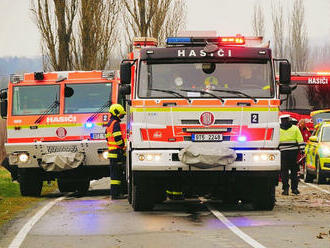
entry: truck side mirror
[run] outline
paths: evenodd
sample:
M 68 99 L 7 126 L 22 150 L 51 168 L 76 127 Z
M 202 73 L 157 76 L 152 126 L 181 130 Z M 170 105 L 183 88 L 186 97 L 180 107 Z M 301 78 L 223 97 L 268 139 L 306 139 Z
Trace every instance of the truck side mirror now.
M 289 84 L 291 80 L 291 64 L 288 62 L 280 62 L 279 65 L 279 82 L 283 84 Z
M 0 103 L 0 112 L 2 113 L 0 113 L 2 118 L 5 119 L 7 118 L 7 111 L 8 103 L 6 98 L 5 100 L 1 100 Z
M 131 91 L 131 85 L 127 84 L 122 84 L 124 85 L 120 85 L 120 94 L 125 95 L 130 95 Z
M 131 63 L 127 62 L 123 62 L 125 63 L 121 63 L 120 68 L 120 80 L 122 84 L 130 84 L 131 82 L 131 67 L 132 67 Z
M 7 95 L 7 89 L 3 89 L 5 90 L 1 90 L 0 95 L 0 114 L 3 119 L 6 119 L 7 117 L 7 110 L 8 106 Z
M 279 91 L 280 89 L 280 94 L 288 94 L 286 95 L 291 94 L 292 90 L 290 86 L 288 85 L 280 85 Z
M 74 92 L 73 88 L 66 86 L 64 92 L 65 97 L 67 97 L 68 98 L 73 96 Z

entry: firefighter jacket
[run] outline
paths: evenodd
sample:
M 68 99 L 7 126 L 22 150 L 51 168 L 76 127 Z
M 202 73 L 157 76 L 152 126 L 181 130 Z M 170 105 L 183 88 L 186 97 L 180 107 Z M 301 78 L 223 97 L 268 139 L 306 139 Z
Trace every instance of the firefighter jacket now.
M 303 149 L 305 145 L 304 142 L 302 135 L 298 127 L 294 125 L 290 125 L 292 126 L 287 128 L 280 128 L 280 143 L 279 147 L 280 151 L 295 150 L 299 149 Z
M 120 127 L 120 119 L 117 117 L 112 116 L 109 121 L 107 125 L 106 132 L 106 136 L 108 148 L 108 158 L 113 159 L 115 159 L 119 158 L 119 155 L 122 154 L 125 146 L 125 141 L 123 138 L 122 133 Z

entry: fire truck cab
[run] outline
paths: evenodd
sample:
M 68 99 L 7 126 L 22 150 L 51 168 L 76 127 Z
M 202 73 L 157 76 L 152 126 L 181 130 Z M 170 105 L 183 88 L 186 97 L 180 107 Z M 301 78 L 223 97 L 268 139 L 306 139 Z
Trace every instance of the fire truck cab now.
M 105 139 L 105 125 L 108 121 L 110 115 L 108 111 L 110 104 L 118 102 L 119 77 L 116 71 L 71 71 L 67 72 L 37 72 L 11 76 L 7 89 L 1 91 L 1 114 L 3 118 L 7 118 L 7 141 L 5 145 L 9 166 L 17 168 L 21 194 L 28 196 L 40 196 L 43 182 L 57 179 L 59 190 L 63 192 L 77 191 L 84 194 L 88 191 L 90 180 L 109 176 L 109 164 L 107 156 L 107 147 Z
M 330 72 L 291 72 L 291 81 L 290 86 L 294 89 L 291 94 L 287 94 L 281 96 L 283 102 L 280 108 L 282 114 L 289 114 L 293 120 L 297 123 L 302 119 L 305 119 L 307 126 L 312 132 L 316 123 L 313 124 L 310 114 L 313 111 L 321 109 L 325 109 L 330 107 L 329 94 L 330 96 Z
M 128 141 L 127 177 L 129 189 L 129 201 L 135 211 L 149 210 L 153 208 L 155 203 L 160 203 L 166 199 L 166 194 L 181 195 L 180 199 L 201 196 L 215 197 L 226 202 L 248 201 L 253 203 L 257 209 L 273 210 L 275 199 L 275 188 L 280 170 L 279 133 L 279 94 L 290 90 L 287 85 L 290 80 L 290 65 L 287 60 L 280 61 L 280 80 L 282 85 L 275 83 L 274 64 L 270 49 L 262 45 L 262 37 L 244 37 L 239 35 L 230 37 L 168 37 L 166 47 L 156 47 L 157 41 L 151 38 L 139 38 L 134 40 L 134 49 L 128 60 L 124 60 L 121 65 L 121 84 L 131 86 L 127 123 Z M 234 153 L 234 161 L 215 166 L 204 167 L 201 162 L 184 162 L 183 158 L 192 146 L 195 150 L 191 156 L 207 156 L 206 148 L 220 147 L 220 144 Z

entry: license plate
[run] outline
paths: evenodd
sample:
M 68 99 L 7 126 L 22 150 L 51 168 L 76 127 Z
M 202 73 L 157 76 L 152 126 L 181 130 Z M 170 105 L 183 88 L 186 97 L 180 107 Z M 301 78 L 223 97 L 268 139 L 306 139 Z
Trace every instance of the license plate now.
M 208 142 L 215 141 L 222 141 L 223 137 L 222 138 L 222 134 L 192 134 L 192 141 L 197 142 L 210 141 Z
M 105 138 L 105 133 L 91 133 L 90 135 L 91 139 L 99 139 L 102 140 L 100 139 L 104 140 L 106 137 Z

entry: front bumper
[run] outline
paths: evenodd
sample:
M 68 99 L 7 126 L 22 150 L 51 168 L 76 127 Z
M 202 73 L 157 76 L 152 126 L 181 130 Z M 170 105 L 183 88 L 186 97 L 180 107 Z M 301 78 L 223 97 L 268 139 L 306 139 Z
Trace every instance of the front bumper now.
M 85 157 L 82 165 L 87 166 L 102 166 L 109 165 L 109 160 L 102 157 L 102 151 L 107 151 L 107 146 L 105 141 L 101 140 L 95 141 L 84 140 L 80 141 L 51 142 L 20 143 L 6 143 L 5 146 L 6 152 L 8 157 L 18 155 L 24 153 L 28 155 L 28 159 L 25 163 L 18 161 L 16 165 L 20 168 L 39 168 L 39 162 L 43 155 L 56 152 L 79 152 L 84 153 Z
M 177 157 L 179 150 L 133 150 L 131 154 L 132 168 L 133 171 L 175 171 L 179 170 L 186 171 L 254 171 L 280 171 L 280 152 L 277 150 L 237 150 L 236 152 L 238 159 L 233 163 L 229 165 L 223 166 L 207 169 L 201 169 L 196 167 L 181 163 Z M 270 161 L 261 159 L 261 154 L 270 154 L 274 155 L 274 159 Z M 260 160 L 256 160 L 255 157 L 258 157 L 259 156 Z M 142 156 L 144 156 L 144 160 L 142 161 Z

